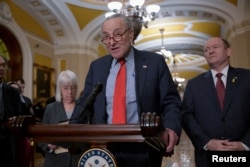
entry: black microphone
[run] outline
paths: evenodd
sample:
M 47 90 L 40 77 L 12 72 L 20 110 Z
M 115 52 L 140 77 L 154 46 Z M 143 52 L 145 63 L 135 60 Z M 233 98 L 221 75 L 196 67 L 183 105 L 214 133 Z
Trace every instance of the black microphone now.
M 61 123 L 69 121 L 79 119 L 82 115 L 83 117 L 83 115 L 87 109 L 89 109 L 93 104 L 97 95 L 102 91 L 103 85 L 102 83 L 98 83 L 92 90 L 91 92 L 85 101 L 85 102 L 81 110 L 79 111 L 81 111 L 79 116 L 75 118 L 68 119 L 66 120 L 60 121 Z M 88 115 L 88 122 L 90 123 L 92 118 L 90 117 L 94 114 L 90 112 L 92 111 L 87 111 L 89 112 Z
M 104 84 L 98 83 L 92 90 L 88 97 L 87 98 L 84 106 L 82 111 L 84 112 L 86 109 L 87 108 L 93 104 L 97 95 L 102 91 L 103 85 Z

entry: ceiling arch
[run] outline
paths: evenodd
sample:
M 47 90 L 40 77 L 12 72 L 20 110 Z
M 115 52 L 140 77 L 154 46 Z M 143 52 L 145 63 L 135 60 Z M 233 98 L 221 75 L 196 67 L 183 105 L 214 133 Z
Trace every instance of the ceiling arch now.
M 161 9 L 157 16 L 156 20 L 150 22 L 147 29 L 144 27 L 135 42 L 135 47 L 139 49 L 143 49 L 151 51 L 159 51 L 162 44 L 159 29 L 164 27 L 164 47 L 172 51 L 178 57 L 177 61 L 178 69 L 200 72 L 206 70 L 207 66 L 203 54 L 203 46 L 206 40 L 212 36 L 220 36 L 226 38 L 229 30 L 231 27 L 240 23 L 248 16 L 246 6 L 250 3 L 246 0 L 211 0 L 207 1 L 195 0 L 146 0 L 146 5 L 154 3 L 161 5 Z M 90 54 L 101 55 L 102 46 L 100 43 L 101 22 L 105 19 L 105 13 L 108 12 L 107 4 L 110 0 L 59 0 L 55 1 L 49 0 L 28 0 L 24 1 L 16 0 L 6 0 L 7 3 L 17 10 L 12 10 L 13 16 L 24 30 L 28 33 L 34 34 L 47 42 L 56 49 L 55 53 L 59 54 L 73 51 L 83 53 L 86 48 L 90 48 Z M 32 26 L 29 25 L 32 21 Z

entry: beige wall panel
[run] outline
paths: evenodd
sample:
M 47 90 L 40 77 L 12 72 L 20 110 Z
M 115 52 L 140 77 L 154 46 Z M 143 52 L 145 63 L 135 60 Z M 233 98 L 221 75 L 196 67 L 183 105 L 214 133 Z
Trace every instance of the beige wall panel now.
M 231 38 L 230 43 L 232 47 L 232 54 L 230 59 L 231 61 L 231 65 L 238 67 L 246 68 L 250 69 L 250 51 L 249 47 L 250 41 L 250 31 L 246 31 L 246 32 L 239 34 Z

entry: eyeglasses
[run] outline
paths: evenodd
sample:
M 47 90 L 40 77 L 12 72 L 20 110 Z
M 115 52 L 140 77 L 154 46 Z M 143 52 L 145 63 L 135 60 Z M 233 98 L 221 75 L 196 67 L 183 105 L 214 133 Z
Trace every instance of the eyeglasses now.
M 114 34 L 113 37 L 108 36 L 104 36 L 101 41 L 103 44 L 109 44 L 112 38 L 115 42 L 121 41 L 119 40 L 122 40 L 122 36 L 129 30 L 131 29 L 129 28 L 127 29 L 122 33 L 120 34 Z

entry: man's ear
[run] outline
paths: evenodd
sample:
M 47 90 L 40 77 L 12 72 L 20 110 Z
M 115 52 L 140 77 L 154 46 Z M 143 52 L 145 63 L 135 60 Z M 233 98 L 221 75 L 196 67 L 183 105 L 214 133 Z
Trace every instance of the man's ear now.
M 135 42 L 134 41 L 134 30 L 130 30 L 129 33 L 129 38 L 131 43 Z
M 232 50 L 231 48 L 227 48 L 226 51 L 228 57 L 230 57 Z

